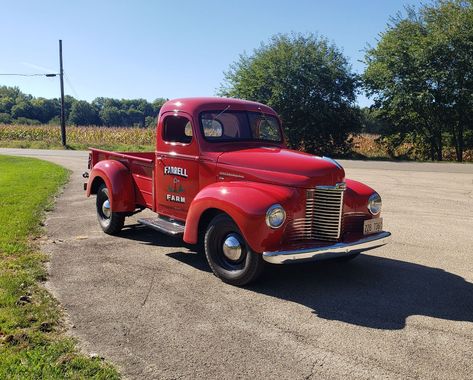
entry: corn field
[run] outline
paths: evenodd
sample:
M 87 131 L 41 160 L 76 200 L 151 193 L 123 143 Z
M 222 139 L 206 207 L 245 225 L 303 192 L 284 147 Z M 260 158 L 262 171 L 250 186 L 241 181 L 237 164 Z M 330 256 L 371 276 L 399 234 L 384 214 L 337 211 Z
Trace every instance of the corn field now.
M 155 143 L 155 128 L 110 127 L 88 126 L 67 126 L 67 144 L 76 149 L 85 149 L 92 147 L 116 150 L 153 150 Z M 24 147 L 57 148 L 61 147 L 61 140 L 60 127 L 56 125 L 42 125 L 38 126 L 22 125 L 10 125 L 0 124 L 0 146 L 13 147 Z M 394 152 L 395 156 L 389 154 L 379 135 L 365 134 L 352 135 L 352 153 L 355 158 L 388 159 L 398 158 L 411 159 L 417 159 L 410 152 L 412 145 L 405 143 Z M 445 147 L 444 152 L 444 161 L 455 161 L 455 153 L 453 148 Z M 465 150 L 464 155 L 464 161 L 473 163 L 473 150 Z M 14 146 L 10 143 L 19 143 Z M 41 144 L 34 144 L 36 142 Z
M 415 153 L 413 153 L 414 147 L 412 143 L 404 143 L 392 152 L 390 152 L 380 135 L 362 133 L 351 136 L 352 142 L 352 151 L 355 155 L 373 159 L 396 159 L 419 160 Z M 456 161 L 455 148 L 446 146 L 443 150 L 443 160 L 448 161 Z M 466 149 L 463 153 L 463 162 L 473 162 L 473 149 Z
M 96 147 L 102 146 L 115 145 L 154 146 L 155 128 L 149 128 L 113 127 L 73 126 L 66 127 L 67 143 L 73 145 L 88 145 Z M 0 125 L 0 143 L 3 141 L 39 141 L 48 145 L 55 146 L 61 143 L 61 138 L 60 127 L 52 125 L 33 126 L 23 125 Z

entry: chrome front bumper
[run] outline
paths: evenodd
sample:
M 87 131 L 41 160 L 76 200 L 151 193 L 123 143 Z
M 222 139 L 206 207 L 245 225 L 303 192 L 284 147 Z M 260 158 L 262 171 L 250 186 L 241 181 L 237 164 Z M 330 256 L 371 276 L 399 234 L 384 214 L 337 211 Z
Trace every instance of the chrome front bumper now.
M 388 243 L 390 239 L 391 233 L 386 231 L 383 231 L 378 233 L 364 237 L 356 241 L 345 243 L 337 243 L 332 245 L 320 247 L 314 247 L 295 250 L 268 252 L 263 252 L 263 259 L 270 263 L 277 264 L 281 264 L 305 261 L 312 261 L 322 259 L 327 259 L 346 256 L 352 254 L 357 253 L 379 247 Z

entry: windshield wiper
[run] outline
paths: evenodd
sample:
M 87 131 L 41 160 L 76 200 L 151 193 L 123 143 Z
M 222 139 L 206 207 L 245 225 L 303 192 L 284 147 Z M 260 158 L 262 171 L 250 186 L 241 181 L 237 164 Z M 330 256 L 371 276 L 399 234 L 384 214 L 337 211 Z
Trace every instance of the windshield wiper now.
M 215 120 L 230 108 L 230 105 L 228 105 L 225 109 L 215 116 L 212 120 Z

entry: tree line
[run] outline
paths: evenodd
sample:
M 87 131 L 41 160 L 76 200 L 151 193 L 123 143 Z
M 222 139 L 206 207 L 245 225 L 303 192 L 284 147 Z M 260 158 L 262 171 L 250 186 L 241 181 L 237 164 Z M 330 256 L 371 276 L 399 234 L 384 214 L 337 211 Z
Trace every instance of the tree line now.
M 65 112 L 67 124 L 72 125 L 125 126 L 137 126 L 144 127 L 153 125 L 161 107 L 167 99 L 159 98 L 150 103 L 144 99 L 118 99 L 99 97 L 90 102 L 78 100 L 71 96 L 65 95 Z M 40 124 L 59 124 L 60 105 L 60 99 L 46 99 L 41 97 L 37 98 L 22 92 L 16 87 L 0 86 L 0 124 L 27 124 L 31 125 Z
M 381 134 L 383 142 L 391 153 L 401 146 L 408 146 L 413 156 L 420 159 L 442 160 L 445 147 L 454 147 L 457 161 L 462 161 L 465 148 L 473 149 L 473 0 L 437 0 L 416 8 L 410 7 L 390 19 L 385 30 L 380 34 L 376 46 L 365 49 L 365 71 L 360 74 L 354 73 L 347 58 L 337 46 L 324 37 L 311 34 L 278 34 L 249 54 L 242 54 L 224 74 L 224 80 L 218 91 L 219 95 L 259 101 L 272 107 L 281 115 L 290 147 L 318 154 L 345 155 L 350 153 L 350 135 L 361 131 Z M 158 99 L 151 103 L 143 99 L 129 100 L 98 98 L 89 103 L 66 96 L 66 111 L 68 123 L 86 125 L 151 125 L 165 99 Z M 59 99 L 34 98 L 21 93 L 17 88 L 0 87 L 0 123 L 58 123 Z M 373 106 L 361 109 L 356 105 L 356 96 L 363 92 L 374 100 Z

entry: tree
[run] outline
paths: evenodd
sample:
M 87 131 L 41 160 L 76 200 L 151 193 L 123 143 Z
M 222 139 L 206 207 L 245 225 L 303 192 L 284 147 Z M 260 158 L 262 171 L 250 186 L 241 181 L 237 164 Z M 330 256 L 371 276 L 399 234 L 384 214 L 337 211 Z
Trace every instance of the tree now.
M 392 19 L 386 31 L 382 34 L 377 46 L 368 50 L 365 59 L 367 67 L 363 77 L 368 95 L 374 96 L 375 108 L 380 109 L 380 116 L 391 123 L 393 127 L 392 132 L 402 136 L 397 140 L 400 144 L 407 138 L 417 141 L 419 145 L 428 147 L 428 156 L 432 159 L 442 160 L 445 132 L 449 133 L 454 143 L 458 161 L 462 161 L 464 142 L 464 129 L 471 127 L 473 99 L 473 8 L 470 1 L 453 0 L 449 1 L 440 0 L 431 5 L 424 5 L 418 11 L 408 7 L 406 16 L 398 15 Z
M 338 48 L 325 39 L 311 34 L 307 35 L 294 34 L 273 36 L 267 44 L 263 44 L 250 55 L 242 54 L 237 62 L 233 63 L 225 74 L 225 79 L 219 91 L 221 95 L 257 101 L 267 104 L 275 109 L 281 117 L 291 147 L 321 154 L 345 153 L 349 146 L 347 142 L 348 133 L 359 128 L 359 111 L 354 107 L 357 79 L 346 59 Z
M 152 109 L 152 113 L 147 116 L 150 116 L 157 117 L 159 113 L 161 108 L 165 102 L 169 100 L 170 99 L 164 98 L 156 98 L 151 104 Z
M 69 95 L 65 95 L 64 100 L 65 118 L 67 121 L 70 113 L 72 109 L 72 106 L 77 100 L 73 97 Z M 58 102 L 61 100 L 57 99 Z M 56 100 L 55 98 L 54 100 Z
M 9 124 L 13 121 L 8 113 L 4 113 L 0 112 L 0 124 Z
M 361 132 L 365 133 L 378 134 L 386 134 L 390 125 L 384 121 L 380 115 L 379 110 L 373 109 L 366 107 L 360 109 L 361 123 Z
M 114 106 L 105 106 L 100 112 L 100 117 L 104 125 L 109 126 L 118 126 L 123 125 L 123 119 L 126 114 L 125 112 L 121 110 Z
M 20 118 L 18 117 L 31 118 L 32 120 L 33 110 L 34 108 L 29 100 L 25 101 L 21 101 L 14 105 L 11 110 L 11 114 L 13 118 Z
M 31 118 L 39 120 L 42 123 L 48 123 L 51 119 L 60 114 L 60 103 L 59 99 L 46 99 L 41 97 L 39 98 L 35 98 L 30 101 L 33 107 Z
M 20 92 L 21 93 L 18 87 L 14 87 L 0 86 L 0 112 L 10 114 L 11 112 L 12 107 L 16 104 L 16 100 L 19 96 Z
M 96 109 L 90 104 L 86 101 L 79 100 L 73 103 L 71 109 L 69 116 L 69 123 L 76 125 L 97 125 L 100 121 L 98 113 Z

